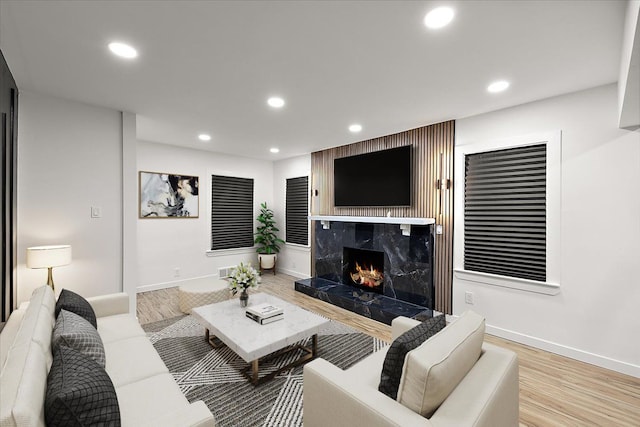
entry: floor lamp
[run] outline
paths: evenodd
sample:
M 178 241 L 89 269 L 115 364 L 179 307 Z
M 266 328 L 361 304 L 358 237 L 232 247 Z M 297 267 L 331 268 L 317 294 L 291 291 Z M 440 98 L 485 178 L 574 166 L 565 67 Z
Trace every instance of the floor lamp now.
M 50 246 L 40 246 L 27 248 L 27 257 L 26 264 L 27 268 L 31 268 L 35 269 L 42 268 L 48 268 L 48 274 L 47 285 L 51 286 L 52 290 L 55 290 L 52 274 L 52 268 L 55 267 L 67 265 L 71 263 L 71 245 L 52 245 Z

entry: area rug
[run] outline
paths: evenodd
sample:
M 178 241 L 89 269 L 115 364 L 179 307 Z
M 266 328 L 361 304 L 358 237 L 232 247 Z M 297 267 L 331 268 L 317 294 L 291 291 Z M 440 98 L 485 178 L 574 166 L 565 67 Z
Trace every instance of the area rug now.
M 219 427 L 284 426 L 302 426 L 303 403 L 302 399 L 303 367 L 297 367 L 283 372 L 271 380 L 257 386 L 251 385 L 239 371 L 248 364 L 227 347 L 214 349 L 204 340 L 204 329 L 192 316 L 183 316 L 142 326 L 184 394 L 190 402 L 201 400 L 205 402 L 215 417 Z M 336 321 L 331 321 L 318 335 L 318 355 L 343 369 L 347 368 L 385 345 L 384 341 L 366 335 Z M 261 373 L 277 370 L 299 355 L 288 354 L 260 366 Z M 310 338 L 301 343 L 309 344 Z

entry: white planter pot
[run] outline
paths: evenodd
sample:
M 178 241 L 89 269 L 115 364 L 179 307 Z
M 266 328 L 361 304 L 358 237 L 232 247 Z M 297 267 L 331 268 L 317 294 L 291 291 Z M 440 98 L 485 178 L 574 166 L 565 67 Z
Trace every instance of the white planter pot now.
M 261 270 L 266 269 L 273 269 L 275 266 L 277 254 L 258 254 L 259 263 L 260 267 Z

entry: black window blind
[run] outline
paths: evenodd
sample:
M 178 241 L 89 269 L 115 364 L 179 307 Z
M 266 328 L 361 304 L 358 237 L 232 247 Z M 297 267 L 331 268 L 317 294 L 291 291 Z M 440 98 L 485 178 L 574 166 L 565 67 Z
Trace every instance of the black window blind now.
M 546 144 L 466 155 L 465 163 L 464 254 L 464 269 L 546 282 Z
M 304 245 L 308 245 L 308 199 L 309 195 L 308 176 L 293 178 L 286 180 L 286 225 L 285 238 L 286 242 Z
M 253 205 L 254 179 L 212 175 L 211 229 L 212 243 L 211 248 L 214 250 L 247 247 L 252 247 L 254 243 L 253 235 L 254 231 Z

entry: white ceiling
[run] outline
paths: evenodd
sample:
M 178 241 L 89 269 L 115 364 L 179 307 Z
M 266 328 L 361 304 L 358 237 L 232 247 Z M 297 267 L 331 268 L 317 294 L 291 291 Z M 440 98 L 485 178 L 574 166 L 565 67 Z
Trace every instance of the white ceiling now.
M 323 2 L 263 1 L 216 2 L 166 1 L 0 1 L 0 45 L 20 90 L 33 91 L 136 113 L 139 139 L 266 159 L 279 159 L 389 134 L 437 122 L 472 115 L 617 81 L 626 1 L 603 0 L 535 1 L 327 1 Z M 452 24 L 438 31 L 427 29 L 422 22 L 427 11 L 445 3 L 457 11 Z M 131 62 L 112 56 L 105 45 L 112 40 L 126 41 L 138 49 L 139 57 Z M 495 79 L 508 79 L 512 86 L 503 94 L 488 94 L 485 87 Z M 265 100 L 274 93 L 286 99 L 286 106 L 278 111 L 268 107 Z M 360 134 L 351 134 L 346 127 L 356 121 L 364 126 Z M 196 138 L 199 132 L 211 132 L 212 140 L 204 144 Z M 280 154 L 270 154 L 269 147 L 280 147 Z

